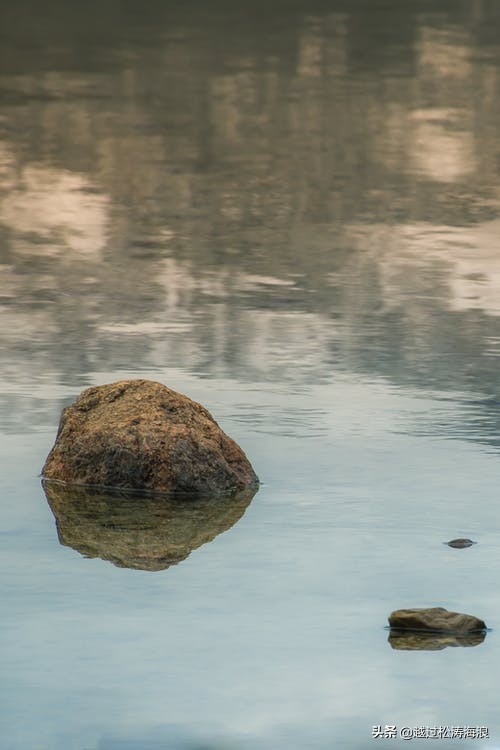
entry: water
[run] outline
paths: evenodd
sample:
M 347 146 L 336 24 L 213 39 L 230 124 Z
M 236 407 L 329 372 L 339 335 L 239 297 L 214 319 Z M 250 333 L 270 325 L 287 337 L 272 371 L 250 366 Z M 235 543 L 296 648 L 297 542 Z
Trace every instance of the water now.
M 395 2 L 212 2 L 44 3 L 3 1 L 0 8 L 0 364 L 1 496 L 0 746 L 2 750 L 258 750 L 402 747 L 404 739 L 372 738 L 372 727 L 488 727 L 488 738 L 448 739 L 446 748 L 499 748 L 498 679 L 500 664 L 498 457 L 500 420 L 499 153 L 500 14 L 494 2 Z M 166 570 L 136 570 L 84 556 L 59 533 L 37 476 L 54 439 L 61 408 L 86 386 L 129 377 L 152 377 L 204 403 L 247 453 L 262 481 L 260 490 L 235 524 Z M 482 644 L 431 651 L 394 650 L 388 642 L 387 617 L 394 608 L 439 605 L 477 615 L 491 628 Z M 460 535 L 479 543 L 461 551 L 442 544 Z

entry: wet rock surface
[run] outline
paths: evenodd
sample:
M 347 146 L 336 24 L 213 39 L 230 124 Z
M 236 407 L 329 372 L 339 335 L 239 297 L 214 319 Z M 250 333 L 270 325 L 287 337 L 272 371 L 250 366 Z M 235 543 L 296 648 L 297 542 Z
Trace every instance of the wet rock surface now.
M 69 487 L 57 482 L 44 481 L 43 485 L 47 500 L 55 518 L 60 543 L 74 549 L 86 557 L 97 557 L 112 562 L 115 566 L 154 571 L 165 569 L 187 558 L 192 551 L 229 529 L 241 518 L 258 488 L 249 488 L 232 495 L 182 497 L 150 495 L 146 496 L 136 493 L 110 493 L 78 487 Z
M 242 449 L 222 431 L 209 412 L 202 405 L 159 383 L 146 380 L 127 380 L 90 388 L 82 392 L 72 405 L 63 410 L 56 440 L 42 470 L 42 477 L 70 484 L 163 492 L 207 493 L 211 494 L 230 492 L 258 485 L 258 478 Z
M 389 624 L 391 629 L 411 631 L 424 631 L 438 633 L 449 633 L 459 635 L 487 630 L 483 620 L 471 615 L 448 611 L 440 606 L 433 608 L 424 608 L 402 609 L 393 611 L 389 617 Z

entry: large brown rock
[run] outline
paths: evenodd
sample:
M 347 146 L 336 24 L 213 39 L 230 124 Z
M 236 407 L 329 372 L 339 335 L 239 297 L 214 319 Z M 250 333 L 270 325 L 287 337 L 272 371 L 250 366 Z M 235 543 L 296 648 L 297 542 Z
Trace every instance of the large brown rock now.
M 230 492 L 257 485 L 258 479 L 242 449 L 222 431 L 209 412 L 201 405 L 159 383 L 146 380 L 125 380 L 84 390 L 73 404 L 63 410 L 56 440 L 41 472 L 45 479 L 62 481 L 69 484 L 166 492 L 208 493 L 212 494 Z
M 453 612 L 441 607 L 433 608 L 419 608 L 395 610 L 389 617 L 390 629 L 444 633 L 463 634 L 486 630 L 486 626 L 483 620 L 471 615 Z
M 163 570 L 184 560 L 194 550 L 227 530 L 241 518 L 258 488 L 248 488 L 237 493 L 212 496 L 144 495 L 122 491 L 118 494 L 99 490 L 65 485 L 58 482 L 44 481 L 43 485 L 47 499 L 55 518 L 60 543 L 74 549 L 86 557 L 107 560 L 117 566 L 152 571 Z

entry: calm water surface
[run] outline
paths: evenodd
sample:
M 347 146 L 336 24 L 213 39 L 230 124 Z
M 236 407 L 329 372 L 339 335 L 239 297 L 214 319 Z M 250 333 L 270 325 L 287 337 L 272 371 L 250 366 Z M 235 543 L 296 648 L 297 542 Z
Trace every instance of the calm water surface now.
M 487 0 L 279 2 L 134 2 L 43 3 L 3 1 L 0 7 L 0 363 L 1 497 L 0 746 L 2 750 L 316 750 L 407 747 L 401 739 L 372 739 L 372 725 L 488 727 L 488 738 L 445 741 L 448 748 L 500 748 L 500 601 L 497 594 L 500 565 L 499 455 L 500 437 L 500 16 L 498 4 Z M 122 568 L 105 559 L 107 542 L 90 558 L 88 527 L 55 520 L 37 477 L 55 436 L 60 410 L 85 387 L 128 377 L 152 377 L 203 402 L 249 455 L 263 486 L 236 523 L 199 528 L 183 562 L 158 571 Z M 387 617 L 393 608 L 438 605 L 478 615 L 491 627 L 482 644 L 436 650 L 397 650 L 388 642 Z M 460 535 L 480 542 L 469 549 L 453 550 L 442 543 Z M 117 525 L 90 518 L 105 541 Z

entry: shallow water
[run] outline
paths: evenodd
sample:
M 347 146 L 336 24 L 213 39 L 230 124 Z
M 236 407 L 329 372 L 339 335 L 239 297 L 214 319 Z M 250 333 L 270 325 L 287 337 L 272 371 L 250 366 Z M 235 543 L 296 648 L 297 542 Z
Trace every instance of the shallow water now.
M 355 2 L 201 3 L 139 2 L 36 5 L 5 0 L 0 7 L 0 348 L 1 512 L 0 747 L 4 750 L 298 749 L 401 747 L 404 739 L 372 738 L 372 727 L 487 727 L 487 738 L 447 739 L 446 748 L 499 748 L 498 677 L 500 658 L 498 459 L 500 416 L 500 226 L 499 153 L 500 17 L 495 2 Z M 156 379 L 204 403 L 250 458 L 263 484 L 238 521 L 167 570 L 136 570 L 81 555 L 82 543 L 59 532 L 37 476 L 54 439 L 61 408 L 86 386 L 131 377 Z M 385 626 L 393 608 L 437 605 L 478 615 L 491 629 L 479 645 L 418 651 L 392 649 Z M 468 549 L 451 549 L 444 542 L 466 536 L 479 542 Z

